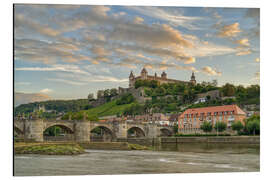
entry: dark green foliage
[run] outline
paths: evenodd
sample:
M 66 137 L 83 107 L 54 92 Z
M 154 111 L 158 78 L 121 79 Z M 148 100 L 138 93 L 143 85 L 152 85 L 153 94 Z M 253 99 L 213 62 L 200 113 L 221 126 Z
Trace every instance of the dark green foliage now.
M 122 96 L 122 97 L 117 100 L 116 101 L 117 106 L 118 105 L 129 104 L 135 102 L 135 99 L 132 94 L 129 93 Z
M 222 85 L 221 91 L 223 96 L 235 96 L 236 89 L 234 85 L 232 84 L 226 83 L 223 87 Z
M 176 123 L 173 127 L 174 134 L 177 134 L 178 132 L 178 125 Z
M 33 112 L 34 110 L 40 106 L 45 106 L 46 110 L 53 110 L 57 112 L 67 112 L 71 111 L 74 112 L 86 109 L 87 108 L 91 108 L 91 106 L 89 106 L 88 99 L 79 99 L 77 100 L 49 100 L 51 101 L 38 102 L 26 104 L 21 105 L 15 108 L 15 115 L 21 114 L 23 113 L 25 114 Z
M 154 80 L 136 80 L 135 85 L 135 87 L 136 89 L 140 87 L 144 87 L 155 88 L 158 86 L 158 82 Z
M 135 103 L 137 104 L 133 104 L 133 105 L 128 107 L 124 110 L 123 115 L 138 115 L 146 113 L 146 110 L 144 105 L 142 105 Z
M 258 115 L 254 115 L 250 117 L 251 118 L 246 119 L 245 130 L 250 134 L 256 135 L 257 133 L 257 135 L 260 134 L 260 116 Z
M 223 122 L 216 122 L 215 126 L 214 127 L 216 131 L 221 132 L 225 131 L 227 127 L 227 124 Z
M 212 124 L 210 122 L 204 121 L 200 128 L 205 132 L 211 132 L 212 130 Z
M 50 136 L 59 136 L 61 132 L 61 128 L 57 126 L 53 126 L 51 127 L 46 129 L 44 133 L 45 135 Z
M 238 133 L 239 135 L 241 131 L 244 127 L 243 124 L 239 121 L 234 121 L 232 124 L 232 130 L 239 132 Z

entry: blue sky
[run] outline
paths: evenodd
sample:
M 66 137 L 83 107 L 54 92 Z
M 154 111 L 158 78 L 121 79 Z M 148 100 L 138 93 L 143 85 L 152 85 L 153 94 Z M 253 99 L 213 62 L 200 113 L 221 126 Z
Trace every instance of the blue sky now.
M 166 70 L 168 77 L 182 80 L 190 80 L 191 71 L 195 71 L 197 82 L 217 80 L 220 86 L 227 82 L 247 86 L 253 84 L 259 84 L 260 60 L 260 48 L 259 44 L 260 34 L 259 9 L 237 8 L 207 8 L 132 6 L 109 6 L 35 5 L 16 5 L 14 18 L 15 38 L 15 91 L 29 93 L 44 93 L 56 99 L 63 99 L 86 98 L 89 93 L 94 93 L 99 89 L 123 87 L 128 87 L 128 77 L 131 70 L 138 76 L 142 67 L 146 67 L 150 75 L 155 72 L 159 75 Z

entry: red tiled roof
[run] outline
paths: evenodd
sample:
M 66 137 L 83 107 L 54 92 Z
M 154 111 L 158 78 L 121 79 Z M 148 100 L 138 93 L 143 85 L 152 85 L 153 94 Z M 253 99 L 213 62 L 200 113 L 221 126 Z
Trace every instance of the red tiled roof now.
M 185 114 L 194 114 L 198 113 L 199 116 L 200 114 L 201 113 L 205 113 L 206 116 L 209 112 L 213 115 L 214 112 L 219 112 L 234 111 L 235 114 L 239 114 L 246 115 L 246 113 L 236 105 L 225 105 L 221 106 L 216 106 L 208 107 L 198 108 L 194 108 L 188 109 L 181 114 L 180 117 L 181 118 L 183 118 Z

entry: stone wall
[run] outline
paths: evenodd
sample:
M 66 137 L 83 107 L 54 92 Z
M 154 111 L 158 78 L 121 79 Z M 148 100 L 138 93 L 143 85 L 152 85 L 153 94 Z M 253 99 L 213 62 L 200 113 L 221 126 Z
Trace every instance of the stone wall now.
M 260 144 L 260 136 L 216 136 L 212 137 L 211 136 L 207 137 L 173 137 L 161 138 L 161 143 L 223 143 L 240 144 Z

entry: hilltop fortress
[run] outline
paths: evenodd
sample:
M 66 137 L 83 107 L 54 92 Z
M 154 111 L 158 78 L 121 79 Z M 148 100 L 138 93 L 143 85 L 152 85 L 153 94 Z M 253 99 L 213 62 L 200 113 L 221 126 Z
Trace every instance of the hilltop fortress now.
M 140 76 L 135 77 L 133 73 L 133 71 L 131 71 L 129 78 L 129 86 L 130 88 L 135 87 L 135 84 L 136 80 L 155 80 L 159 82 L 159 84 L 170 83 L 183 83 L 188 84 L 190 83 L 194 85 L 196 84 L 196 81 L 195 76 L 193 71 L 192 73 L 191 80 L 189 81 L 184 81 L 172 79 L 167 78 L 167 74 L 163 71 L 160 78 L 156 75 L 158 74 L 156 72 L 154 76 L 148 75 L 148 73 L 147 71 L 144 67 L 141 72 Z
M 123 94 L 130 93 L 134 96 L 139 103 L 143 103 L 147 101 L 147 100 L 151 100 L 151 97 L 146 97 L 144 90 L 144 87 L 135 88 L 135 82 L 138 80 L 154 80 L 158 82 L 159 84 L 170 83 L 178 83 L 191 84 L 195 85 L 196 83 L 194 72 L 193 71 L 191 77 L 190 81 L 184 81 L 173 79 L 171 79 L 167 78 L 167 74 L 163 71 L 160 77 L 155 72 L 154 76 L 148 75 L 147 69 L 143 68 L 139 76 L 136 77 L 133 73 L 133 71 L 130 72 L 129 79 L 129 87 L 127 88 L 119 87 L 117 91 L 117 89 L 115 89 L 116 93 L 115 94 L 111 99 L 116 99 L 122 96 Z M 94 95 L 88 96 L 92 98 L 88 98 L 91 105 L 96 106 L 106 103 L 105 90 L 98 90 L 97 95 L 97 99 L 93 101 L 93 96 Z

